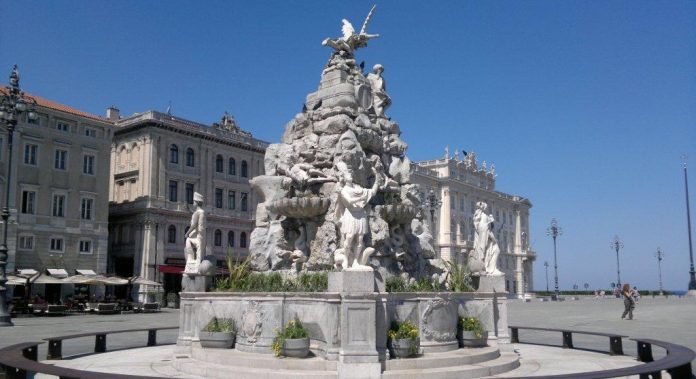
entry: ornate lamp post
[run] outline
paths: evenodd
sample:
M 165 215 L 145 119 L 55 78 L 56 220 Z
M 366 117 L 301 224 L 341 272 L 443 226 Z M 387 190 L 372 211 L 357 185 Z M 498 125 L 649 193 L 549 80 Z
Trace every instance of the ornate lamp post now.
M 551 221 L 551 224 L 549 228 L 547 228 L 547 235 L 553 237 L 554 251 L 554 263 L 555 285 L 555 300 L 558 300 L 559 294 L 558 280 L 557 263 L 557 249 L 556 240 L 558 236 L 562 235 L 563 232 L 561 227 L 558 226 L 557 220 L 554 217 Z
M 661 272 L 661 262 L 664 258 L 664 251 L 663 253 L 659 247 L 658 247 L 656 253 L 655 251 L 655 256 L 656 256 L 658 260 L 658 264 L 659 284 L 659 295 L 663 295 L 663 290 Z
M 8 135 L 7 141 L 8 151 L 8 155 L 7 176 L 5 194 L 5 202 L 1 212 L 1 216 L 4 226 L 2 243 L 0 246 L 0 326 L 12 326 L 11 318 L 7 308 L 7 304 L 5 300 L 6 294 L 6 270 L 8 255 L 8 249 L 7 245 L 10 199 L 11 184 L 12 162 L 13 133 L 17 125 L 19 116 L 28 111 L 28 119 L 35 120 L 37 116 L 33 109 L 35 102 L 33 99 L 27 98 L 19 88 L 19 72 L 15 64 L 10 75 L 10 84 L 5 93 L 0 93 L 0 122 L 6 126 Z
M 615 235 L 614 239 L 611 243 L 610 246 L 612 249 L 616 251 L 617 267 L 617 284 L 616 282 L 617 288 L 621 286 L 620 274 L 619 255 L 619 250 L 623 248 L 624 247 L 623 243 L 619 238 L 619 237 Z
M 696 274 L 694 268 L 694 262 L 692 246 L 691 227 L 690 216 L 689 195 L 688 190 L 687 167 L 687 156 L 683 154 L 682 158 L 683 162 L 683 166 L 685 187 L 686 201 L 687 221 L 688 237 L 689 245 L 690 267 L 690 279 L 688 287 L 689 291 L 696 291 Z
M 426 203 L 429 209 L 431 217 L 431 223 L 434 228 L 434 214 L 435 212 L 442 204 L 441 200 L 437 197 L 434 190 L 430 189 L 428 194 L 426 198 Z
M 544 263 L 546 278 L 546 291 L 549 292 L 548 275 L 548 268 L 549 266 L 548 261 L 545 261 Z

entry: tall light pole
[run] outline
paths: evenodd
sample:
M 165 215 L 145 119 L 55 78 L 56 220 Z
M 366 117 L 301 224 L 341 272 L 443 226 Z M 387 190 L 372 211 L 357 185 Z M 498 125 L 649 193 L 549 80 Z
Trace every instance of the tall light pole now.
M 544 263 L 546 278 L 546 291 L 549 292 L 548 274 L 548 269 L 549 265 L 548 261 L 545 261 Z
M 620 275 L 619 256 L 619 250 L 624 247 L 623 243 L 616 234 L 613 240 L 610 245 L 611 249 L 616 251 L 617 269 L 617 284 L 616 284 L 619 288 L 621 285 Z
M 659 284 L 659 295 L 663 295 L 663 289 L 661 273 L 661 262 L 664 258 L 664 251 L 663 253 L 659 247 L 658 247 L 656 253 L 655 251 L 655 256 L 656 256 L 658 260 L 658 264 Z
M 554 217 L 551 221 L 551 224 L 549 228 L 547 228 L 547 234 L 553 238 L 554 252 L 554 262 L 555 284 L 555 300 L 558 300 L 559 295 L 559 291 L 557 263 L 557 249 L 556 240 L 558 236 L 562 235 L 563 231 L 558 225 L 557 221 Z
M 12 161 L 13 134 L 18 122 L 18 119 L 23 113 L 28 112 L 28 119 L 35 120 L 37 116 L 33 109 L 36 102 L 32 99 L 25 97 L 19 86 L 19 74 L 17 66 L 15 64 L 10 75 L 10 84 L 6 89 L 5 93 L 0 93 L 0 122 L 6 126 L 8 135 L 7 141 L 8 145 L 8 158 L 7 173 L 5 193 L 5 203 L 0 214 L 4 224 L 3 231 L 3 238 L 0 247 L 0 326 L 13 326 L 10 315 L 7 308 L 6 297 L 6 284 L 7 280 L 6 271 L 8 256 L 8 251 L 7 242 L 8 232 L 11 183 Z
M 690 279 L 688 288 L 690 292 L 693 291 L 696 291 L 696 274 L 694 268 L 694 262 L 692 244 L 690 214 L 689 195 L 688 190 L 687 167 L 687 155 L 682 155 L 683 165 L 684 179 L 685 187 L 686 201 L 687 221 L 688 237 L 689 245 L 690 267 Z M 696 293 L 690 293 L 696 296 Z

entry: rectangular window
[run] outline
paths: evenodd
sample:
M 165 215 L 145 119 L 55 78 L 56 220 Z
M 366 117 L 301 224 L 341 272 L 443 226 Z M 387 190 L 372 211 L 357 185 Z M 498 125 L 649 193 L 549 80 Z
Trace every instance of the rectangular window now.
M 37 165 L 37 161 L 38 145 L 32 144 L 27 144 L 25 145 L 24 154 L 24 163 L 28 165 L 32 165 L 35 166 Z
M 63 250 L 63 239 L 61 238 L 51 238 L 50 243 L 50 251 L 62 252 Z
M 26 250 L 33 250 L 34 244 L 34 237 L 32 236 L 20 236 L 19 239 L 19 249 Z
M 175 202 L 178 201 L 178 182 L 174 180 L 170 180 L 169 183 L 169 201 Z
M 93 199 L 89 198 L 82 198 L 81 203 L 81 219 L 86 220 L 92 220 Z
M 95 156 L 93 155 L 84 155 L 83 160 L 83 173 L 89 175 L 94 175 L 94 168 Z
M 79 253 L 84 254 L 91 254 L 91 241 L 87 240 L 82 240 L 80 241 L 79 242 Z
M 186 200 L 187 204 L 193 204 L 194 188 L 194 184 L 192 183 L 186 183 Z
M 248 211 L 248 194 L 243 192 L 241 194 L 241 211 L 245 212 Z
M 464 212 L 465 210 L 465 200 L 462 196 L 462 198 L 460 198 L 460 211 Z
M 64 211 L 65 203 L 65 195 L 59 194 L 54 194 L 53 196 L 52 213 L 53 217 L 65 217 Z
M 56 148 L 55 153 L 54 168 L 57 169 L 62 170 L 66 170 L 67 161 L 67 157 L 68 153 L 67 150 L 57 149 Z
M 216 188 L 215 191 L 215 207 L 218 208 L 222 208 L 223 206 L 223 191 L 222 189 Z
M 35 212 L 36 192 L 32 191 L 22 191 L 22 203 L 21 212 L 25 214 L 34 214 Z
M 228 191 L 228 209 L 230 209 L 232 210 L 236 208 L 236 192 L 234 191 Z
M 57 130 L 65 132 L 68 132 L 70 128 L 69 124 L 62 122 L 57 122 L 56 127 Z
M 96 138 L 96 130 L 92 128 L 85 128 L 85 136 L 89 137 Z

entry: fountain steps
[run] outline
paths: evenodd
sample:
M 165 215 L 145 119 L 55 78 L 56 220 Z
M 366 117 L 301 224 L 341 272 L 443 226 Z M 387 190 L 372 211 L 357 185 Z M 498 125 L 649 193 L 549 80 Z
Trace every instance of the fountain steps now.
M 299 379 L 335 379 L 337 375 L 337 362 L 324 360 L 321 356 L 302 359 L 284 358 L 277 358 L 270 355 L 240 352 L 235 350 L 215 349 L 194 349 L 191 357 L 177 357 L 174 362 L 174 367 L 185 373 L 212 378 L 227 378 L 282 379 L 286 378 Z M 387 360 L 383 374 L 382 378 L 424 378 L 432 379 L 467 378 L 476 378 L 494 375 L 515 369 L 520 365 L 517 354 L 510 352 L 502 352 L 495 346 L 473 349 L 462 349 L 439 353 L 429 353 L 417 358 Z

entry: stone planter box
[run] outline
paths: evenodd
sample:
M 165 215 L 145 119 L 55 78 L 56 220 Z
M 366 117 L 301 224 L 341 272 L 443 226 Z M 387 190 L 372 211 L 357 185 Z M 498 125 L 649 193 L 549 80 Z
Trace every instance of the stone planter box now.
M 460 347 L 483 347 L 487 346 L 488 332 L 484 331 L 481 338 L 477 338 L 474 331 L 461 331 L 461 335 L 459 337 L 459 341 Z
M 234 345 L 236 333 L 232 332 L 209 332 L 201 331 L 199 335 L 200 343 L 202 347 L 211 348 L 232 348 Z
M 416 355 L 419 349 L 419 339 L 397 339 L 390 341 L 391 347 L 391 353 L 394 358 L 405 358 L 412 357 Z M 415 345 L 415 347 L 412 346 Z
M 309 354 L 309 350 L 310 342 L 309 338 L 300 338 L 298 339 L 286 339 L 284 342 L 283 347 L 281 351 L 281 355 L 288 357 L 300 358 L 304 358 Z

